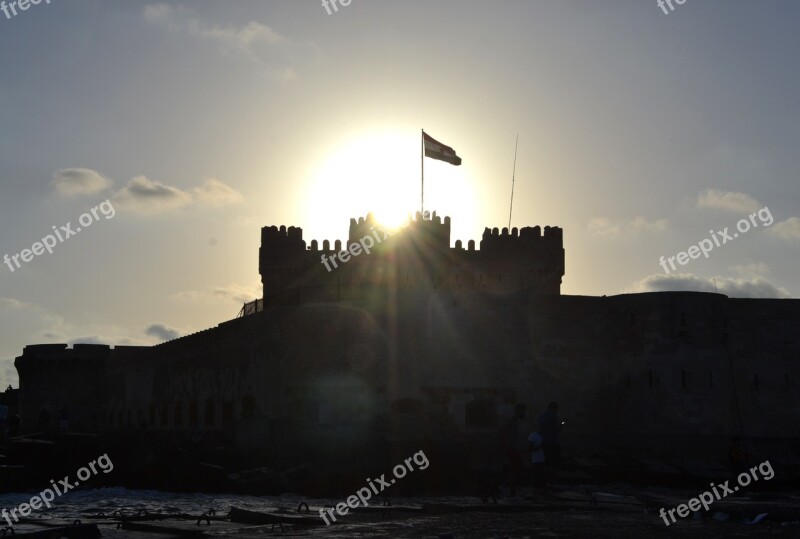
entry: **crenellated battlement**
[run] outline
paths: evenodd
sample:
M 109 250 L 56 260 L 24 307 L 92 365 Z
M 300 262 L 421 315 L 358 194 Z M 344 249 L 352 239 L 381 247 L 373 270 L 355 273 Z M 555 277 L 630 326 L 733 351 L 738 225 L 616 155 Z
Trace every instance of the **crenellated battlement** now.
M 286 227 L 284 224 L 279 227 L 275 226 L 266 226 L 262 228 L 261 239 L 262 247 L 266 247 L 270 249 L 287 250 L 287 251 L 298 250 L 304 251 L 306 247 L 302 237 L 302 228 L 292 226 Z
M 564 267 L 563 230 L 558 227 L 528 227 L 507 229 L 485 228 L 478 250 L 474 240 L 469 240 L 466 250 L 460 239 L 451 247 L 451 219 L 447 216 L 417 212 L 404 228 L 389 235 L 383 230 L 373 214 L 351 219 L 347 241 L 312 240 L 307 247 L 299 227 L 273 226 L 263 227 L 259 261 L 265 304 L 292 302 L 341 300 L 366 287 L 385 287 L 400 279 L 402 288 L 448 287 L 476 291 L 493 289 L 483 277 L 489 275 L 495 278 L 494 283 L 503 283 L 503 277 L 520 291 L 539 294 L 559 294 Z M 372 237 L 369 253 L 363 252 L 359 243 Z M 336 256 L 339 263 L 323 264 Z M 507 283 L 503 290 L 514 293 Z
M 262 275 L 271 267 L 280 267 L 288 262 L 295 261 L 306 253 L 306 244 L 302 237 L 302 228 L 282 225 L 280 227 L 274 226 L 266 226 L 261 229 L 261 246 L 259 252 L 259 271 Z
M 534 227 L 512 228 L 510 232 L 508 228 L 503 228 L 501 232 L 498 228 L 485 228 L 480 245 L 481 250 L 493 253 L 509 251 L 521 252 L 528 251 L 534 252 L 544 250 L 559 249 L 563 247 L 563 230 L 558 227 L 545 226 L 543 235 L 541 227 Z
M 379 228 L 379 223 L 371 212 L 364 217 L 354 218 L 350 218 L 348 245 L 351 243 L 360 241 L 364 237 L 373 233 L 375 228 Z

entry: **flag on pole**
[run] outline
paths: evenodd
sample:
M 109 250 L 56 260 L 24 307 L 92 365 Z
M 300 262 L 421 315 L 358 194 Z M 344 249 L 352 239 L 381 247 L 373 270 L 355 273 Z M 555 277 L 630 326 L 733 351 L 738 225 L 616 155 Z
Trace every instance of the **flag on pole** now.
M 424 155 L 427 157 L 447 162 L 453 165 L 457 166 L 461 165 L 462 159 L 456 155 L 456 153 L 454 149 L 437 141 L 423 131 Z

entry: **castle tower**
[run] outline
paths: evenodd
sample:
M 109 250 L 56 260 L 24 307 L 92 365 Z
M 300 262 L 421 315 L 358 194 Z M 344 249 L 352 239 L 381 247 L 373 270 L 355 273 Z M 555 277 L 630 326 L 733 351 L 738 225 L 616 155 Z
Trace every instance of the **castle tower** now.
M 308 258 L 306 254 L 306 244 L 302 237 L 302 229 L 294 226 L 287 227 L 283 225 L 279 227 L 275 226 L 263 227 L 261 233 L 261 246 L 259 250 L 259 272 L 262 279 L 264 303 L 271 303 L 268 299 L 284 296 L 296 285 L 296 276 L 308 266 Z
M 350 220 L 349 237 L 344 244 L 337 239 L 332 246 L 326 239 L 321 245 L 315 239 L 307 249 L 300 227 L 262 227 L 262 242 L 259 255 L 259 270 L 262 280 L 265 305 L 352 300 L 358 300 L 369 294 L 369 289 L 395 287 L 402 290 L 439 290 L 504 293 L 526 298 L 531 295 L 559 295 L 564 268 L 563 230 L 557 227 L 529 227 L 499 230 L 486 228 L 477 251 L 473 240 L 465 250 L 459 240 L 451 249 L 451 221 L 448 216 L 443 219 L 434 212 L 429 220 L 418 213 L 405 228 L 394 233 L 384 241 L 378 241 L 376 235 L 385 236 L 373 214 Z M 358 244 L 368 237 L 376 237 L 369 251 Z

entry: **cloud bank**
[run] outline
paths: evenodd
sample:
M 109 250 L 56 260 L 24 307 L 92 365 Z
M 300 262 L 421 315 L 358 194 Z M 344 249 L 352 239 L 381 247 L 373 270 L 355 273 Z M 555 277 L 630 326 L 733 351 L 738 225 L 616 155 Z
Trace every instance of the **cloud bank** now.
M 653 292 L 676 291 L 718 292 L 730 297 L 743 298 L 788 298 L 792 295 L 784 288 L 778 286 L 761 276 L 756 276 L 748 278 L 705 278 L 690 274 L 653 274 L 632 285 L 626 292 Z
M 112 182 L 99 172 L 86 168 L 64 168 L 56 171 L 53 175 L 51 185 L 58 194 L 66 197 L 92 195 L 103 192 L 112 186 Z

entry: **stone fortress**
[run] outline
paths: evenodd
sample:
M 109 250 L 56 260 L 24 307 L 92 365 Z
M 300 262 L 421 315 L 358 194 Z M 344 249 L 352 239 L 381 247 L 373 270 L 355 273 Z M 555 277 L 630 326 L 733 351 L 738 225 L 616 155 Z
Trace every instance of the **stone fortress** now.
M 328 272 L 320 258 L 342 251 L 379 229 L 372 216 L 351 221 L 348 242 L 305 242 L 300 227 L 263 227 L 259 263 L 264 297 L 244 306 L 239 317 L 213 328 L 152 347 L 29 345 L 15 362 L 20 376 L 20 413 L 29 425 L 43 407 L 55 412 L 68 402 L 74 430 L 110 434 L 137 429 L 153 438 L 178 438 L 199 427 L 207 438 L 223 441 L 278 468 L 309 462 L 332 473 L 362 475 L 424 447 L 432 468 L 449 469 L 456 476 L 498 467 L 496 432 L 518 402 L 528 404 L 530 429 L 549 401 L 558 400 L 567 423 L 561 437 L 565 456 L 577 471 L 630 470 L 723 477 L 731 435 L 742 435 L 751 454 L 770 459 L 778 474 L 798 471 L 800 441 L 797 418 L 800 411 L 800 299 L 735 299 L 712 293 L 670 292 L 594 297 L 560 295 L 565 260 L 561 228 L 486 229 L 478 247 L 473 241 L 451 247 L 450 218 L 417 216 L 408 226 Z
M 350 300 L 362 300 L 378 291 L 399 290 L 503 291 L 531 295 L 558 295 L 564 270 L 563 230 L 556 227 L 528 227 L 518 230 L 485 229 L 478 251 L 472 239 L 465 250 L 460 239 L 450 248 L 450 217 L 443 220 L 434 212 L 430 220 L 423 220 L 419 214 L 398 237 L 389 237 L 379 226 L 372 216 L 351 220 L 348 240 L 343 249 L 349 249 L 367 235 L 375 239 L 374 253 L 352 257 L 345 263 L 325 266 L 321 261 L 323 255 L 329 258 L 343 250 L 342 241 L 336 240 L 332 249 L 328 240 L 323 241 L 321 250 L 316 239 L 307 247 L 302 237 L 302 229 L 294 227 L 263 227 L 259 261 L 266 305 L 290 304 Z

